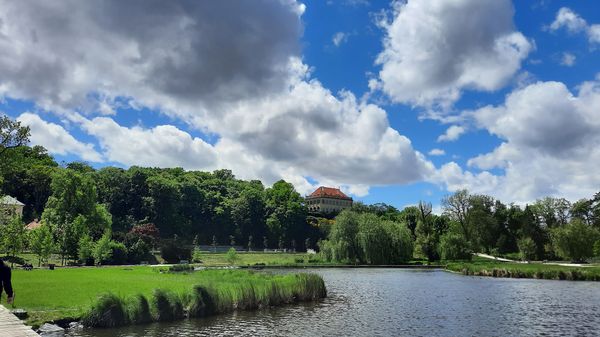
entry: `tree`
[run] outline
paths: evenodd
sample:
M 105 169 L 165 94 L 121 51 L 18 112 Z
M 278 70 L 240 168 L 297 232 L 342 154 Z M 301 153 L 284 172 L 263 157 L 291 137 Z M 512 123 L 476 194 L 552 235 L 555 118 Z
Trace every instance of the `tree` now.
M 567 225 L 551 229 L 551 237 L 553 246 L 557 255 L 563 258 L 578 262 L 582 262 L 586 259 L 594 256 L 594 251 L 593 251 L 595 242 L 600 239 L 600 233 L 594 228 L 586 224 L 582 221 L 576 218 Z
M 519 250 L 520 256 L 523 261 L 527 261 L 535 259 L 536 255 L 536 245 L 534 241 L 529 237 L 526 237 L 519 239 L 517 243 Z
M 439 248 L 441 259 L 446 260 L 470 260 L 472 256 L 469 244 L 465 239 L 463 235 L 453 231 L 445 234 L 440 238 L 440 244 Z
M 356 263 L 359 258 L 360 250 L 356 238 L 358 231 L 359 222 L 358 220 L 359 214 L 353 211 L 343 210 L 336 218 L 336 222 L 332 227 L 329 236 L 332 251 L 331 256 L 333 260 L 351 263 Z
M 471 241 L 472 231 L 467 220 L 468 213 L 471 208 L 471 199 L 467 190 L 459 190 L 452 195 L 446 196 L 442 199 L 442 205 L 444 212 L 449 218 L 457 223 L 465 240 L 469 243 Z
M 88 265 L 92 265 L 94 257 L 94 243 L 89 235 L 83 235 L 79 241 L 78 258 L 81 263 Z
M 27 126 L 22 126 L 21 122 L 12 120 L 7 116 L 0 116 L 0 162 L 3 161 L 3 157 L 8 149 L 16 148 L 17 147 L 22 146 L 28 143 L 30 135 L 30 128 Z
M 108 230 L 96 243 L 93 250 L 93 256 L 96 264 L 99 265 L 103 263 L 104 261 L 108 261 L 112 256 L 111 241 L 111 234 Z
M 11 218 L 9 222 L 5 225 L 1 232 L 2 238 L 2 248 L 7 254 L 11 256 L 15 256 L 20 253 L 21 253 L 25 246 L 26 242 L 26 231 L 20 217 L 16 216 Z
M 235 248 L 231 247 L 228 251 L 226 257 L 227 260 L 230 265 L 234 265 L 237 260 L 238 260 L 238 256 L 236 251 Z
M 55 245 L 50 228 L 46 225 L 43 225 L 30 231 L 28 234 L 29 247 L 32 253 L 34 253 L 38 258 L 38 266 L 43 263 L 47 263 L 49 258 L 55 249 Z
M 416 227 L 415 232 L 416 237 L 415 244 L 415 249 L 416 255 L 424 257 L 431 261 L 437 260 L 439 256 L 438 248 L 439 236 L 435 230 L 433 226 L 432 221 L 428 220 L 425 221 L 419 220 Z

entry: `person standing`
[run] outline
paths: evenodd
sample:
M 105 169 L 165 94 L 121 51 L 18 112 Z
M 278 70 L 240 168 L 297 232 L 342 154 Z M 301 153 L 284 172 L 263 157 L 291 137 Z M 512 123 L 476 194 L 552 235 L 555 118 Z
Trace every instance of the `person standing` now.
M 9 266 L 5 265 L 1 258 L 0 260 L 0 299 L 4 288 L 7 295 L 7 303 L 12 304 L 14 297 L 14 293 L 12 288 L 11 279 L 11 270 Z

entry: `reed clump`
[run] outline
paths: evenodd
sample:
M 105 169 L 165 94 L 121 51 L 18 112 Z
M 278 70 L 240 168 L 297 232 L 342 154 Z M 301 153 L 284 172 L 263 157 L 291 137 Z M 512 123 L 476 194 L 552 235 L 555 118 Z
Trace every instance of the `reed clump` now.
M 324 281 L 319 275 L 306 273 L 279 275 L 272 275 L 252 272 L 230 271 L 223 271 L 218 275 L 221 282 L 216 282 L 216 278 L 204 283 L 195 285 L 188 291 L 180 293 L 164 289 L 155 289 L 149 298 L 141 294 L 125 299 L 113 294 L 103 294 L 83 317 L 82 322 L 84 326 L 103 328 L 107 328 L 131 324 L 141 324 L 156 321 L 172 321 L 187 318 L 201 317 L 230 312 L 236 310 L 253 310 L 270 306 L 275 306 L 302 301 L 313 301 L 326 297 L 327 293 Z

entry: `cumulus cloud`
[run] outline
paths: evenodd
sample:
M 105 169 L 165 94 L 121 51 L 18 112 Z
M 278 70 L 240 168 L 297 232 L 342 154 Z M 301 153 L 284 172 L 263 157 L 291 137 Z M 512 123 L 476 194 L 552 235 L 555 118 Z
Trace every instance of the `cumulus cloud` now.
M 128 128 L 121 126 L 111 119 L 106 117 L 97 117 L 92 120 L 83 122 L 82 127 L 87 133 L 96 137 L 108 161 L 117 162 L 127 165 L 135 165 L 169 167 L 179 166 L 188 169 L 216 169 L 216 154 L 211 145 L 198 138 L 193 137 L 188 133 L 170 125 L 161 125 L 148 129 L 137 127 Z
M 464 170 L 454 163 L 446 164 L 436 172 L 436 179 L 444 183 L 450 191 L 466 187 L 474 192 L 491 194 L 505 200 L 511 200 L 525 203 L 547 195 L 564 196 L 572 200 L 593 195 L 600 184 L 600 174 L 594 169 L 600 161 L 600 76 L 597 80 L 581 83 L 575 95 L 561 82 L 538 82 L 516 90 L 507 96 L 505 102 L 498 106 L 487 106 L 469 113 L 479 127 L 499 137 L 504 142 L 492 151 L 470 159 L 468 163 L 471 170 Z M 492 169 L 502 169 L 502 174 L 491 174 Z
M 394 7 L 392 20 L 382 23 L 386 36 L 384 40 L 384 49 L 378 57 L 376 62 L 382 66 L 379 75 L 382 89 L 393 101 L 397 102 L 429 107 L 436 105 L 447 107 L 458 100 L 463 90 L 493 91 L 503 87 L 520 68 L 522 62 L 533 48 L 532 44 L 519 32 L 515 30 L 513 23 L 514 10 L 510 0 L 432 0 L 419 1 L 397 2 Z
M 102 162 L 103 158 L 94 148 L 93 144 L 89 144 L 81 142 L 76 139 L 66 130 L 61 126 L 57 124 L 44 121 L 37 114 L 26 112 L 16 118 L 23 124 L 29 126 L 31 130 L 30 142 L 34 145 L 43 145 L 51 154 L 66 155 L 75 155 L 86 161 L 97 162 Z
M 437 139 L 438 142 L 449 142 L 457 140 L 461 135 L 465 133 L 466 130 L 464 126 L 453 125 L 448 128 L 444 134 L 440 135 Z
M 442 156 L 446 154 L 444 150 L 442 149 L 434 148 L 428 152 L 428 155 L 433 156 Z
M 379 107 L 359 100 L 350 92 L 332 93 L 310 75 L 309 66 L 301 62 L 299 38 L 302 32 L 301 15 L 305 7 L 293 0 L 247 2 L 123 1 L 84 2 L 73 0 L 54 2 L 39 1 L 15 2 L 0 0 L 0 74 L 0 95 L 33 101 L 42 108 L 59 114 L 95 138 L 106 160 L 128 165 L 175 166 L 198 169 L 229 168 L 242 178 L 258 178 L 268 183 L 283 178 L 293 182 L 301 192 L 308 192 L 313 181 L 339 186 L 358 194 L 366 194 L 371 185 L 400 184 L 420 180 L 434 172 L 433 165 L 412 147 L 411 141 L 390 127 L 386 112 Z M 150 108 L 219 140 L 211 145 L 175 126 L 127 127 L 117 124 L 119 114 L 142 108 Z
M 555 31 L 564 28 L 571 33 L 584 33 L 588 36 L 588 41 L 593 44 L 600 43 L 600 24 L 590 24 L 577 13 L 566 7 L 561 7 L 558 12 L 555 19 L 548 28 L 552 31 Z

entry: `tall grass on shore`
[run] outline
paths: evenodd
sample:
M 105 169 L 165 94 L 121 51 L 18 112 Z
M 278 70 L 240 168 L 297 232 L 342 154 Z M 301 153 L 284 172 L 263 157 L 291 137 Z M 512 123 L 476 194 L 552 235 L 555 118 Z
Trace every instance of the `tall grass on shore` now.
M 483 276 L 509 278 L 526 278 L 556 280 L 587 281 L 600 281 L 600 268 L 596 267 L 570 267 L 537 263 L 525 264 L 516 263 L 482 262 L 468 263 L 470 262 L 455 262 L 447 264 L 446 269 L 451 271 L 460 273 L 464 275 L 477 276 Z
M 124 298 L 111 294 L 105 294 L 99 297 L 82 319 L 82 324 L 89 327 L 107 328 L 132 324 L 139 324 L 154 321 L 172 321 L 185 318 L 201 317 L 230 312 L 236 310 L 252 310 L 269 306 L 275 306 L 302 301 L 311 301 L 326 297 L 326 288 L 323 280 L 319 275 L 302 273 L 272 276 L 250 273 L 242 274 L 238 273 L 229 275 L 236 278 L 236 282 L 224 283 L 211 282 L 193 286 L 190 290 L 183 293 L 177 293 L 163 289 L 155 289 L 150 300 L 142 295 Z

